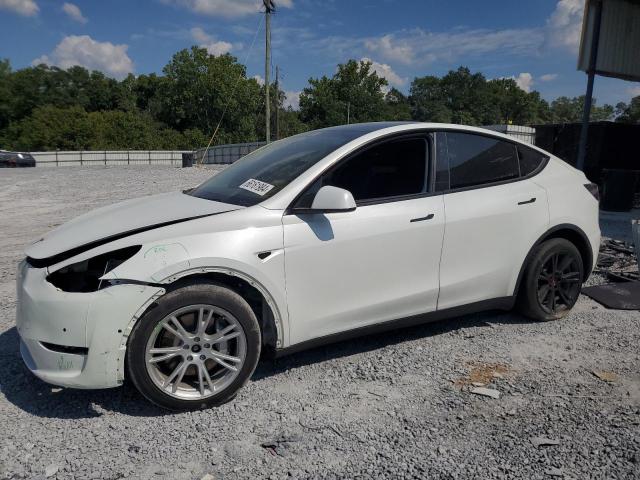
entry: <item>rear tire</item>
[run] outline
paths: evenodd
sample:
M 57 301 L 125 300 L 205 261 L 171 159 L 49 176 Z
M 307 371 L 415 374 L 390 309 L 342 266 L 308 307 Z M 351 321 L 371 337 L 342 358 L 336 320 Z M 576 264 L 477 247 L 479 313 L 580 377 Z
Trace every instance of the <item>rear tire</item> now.
M 582 257 L 574 244 L 565 239 L 556 238 L 545 241 L 536 248 L 529 263 L 526 268 L 518 296 L 518 307 L 522 314 L 536 321 L 546 321 L 557 320 L 567 315 L 579 297 L 584 273 Z
M 247 382 L 255 370 L 261 351 L 261 336 L 258 322 L 250 306 L 240 295 L 225 286 L 213 283 L 198 283 L 184 286 L 168 293 L 158 300 L 155 307 L 150 310 L 138 321 L 130 335 L 126 354 L 129 375 L 136 388 L 149 400 L 160 407 L 176 411 L 200 409 L 218 406 L 232 399 Z

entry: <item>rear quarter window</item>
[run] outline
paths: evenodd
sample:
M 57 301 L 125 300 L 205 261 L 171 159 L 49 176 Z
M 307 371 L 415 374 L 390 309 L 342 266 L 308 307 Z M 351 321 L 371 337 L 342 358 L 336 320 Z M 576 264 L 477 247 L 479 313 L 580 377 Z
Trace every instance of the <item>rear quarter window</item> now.
M 521 176 L 527 176 L 536 171 L 549 157 L 537 151 L 518 144 L 517 148 L 520 165 Z

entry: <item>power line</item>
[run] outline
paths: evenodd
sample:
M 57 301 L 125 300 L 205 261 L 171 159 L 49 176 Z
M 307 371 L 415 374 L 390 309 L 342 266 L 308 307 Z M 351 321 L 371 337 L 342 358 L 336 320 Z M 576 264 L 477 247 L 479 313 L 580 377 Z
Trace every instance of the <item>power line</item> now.
M 204 162 L 204 159 L 207 158 L 210 147 L 220 127 L 225 116 L 232 99 L 237 89 L 239 82 L 243 75 L 242 69 L 233 87 L 231 94 L 228 98 L 226 103 L 222 114 L 219 120 L 202 157 L 200 163 Z M 261 29 L 263 17 L 260 15 L 259 21 L 251 44 L 248 50 L 244 60 L 243 65 L 246 66 L 249 56 L 253 48 L 258 35 Z

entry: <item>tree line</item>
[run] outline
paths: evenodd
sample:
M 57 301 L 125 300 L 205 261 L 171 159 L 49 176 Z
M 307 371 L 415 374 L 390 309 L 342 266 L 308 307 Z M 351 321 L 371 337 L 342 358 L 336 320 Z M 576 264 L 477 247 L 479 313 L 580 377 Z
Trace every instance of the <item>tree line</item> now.
M 8 60 L 0 60 L 0 149 L 29 151 L 48 150 L 193 149 L 206 145 L 212 133 L 217 129 L 214 145 L 261 140 L 265 137 L 264 88 L 255 79 L 247 77 L 246 67 L 230 55 L 212 56 L 203 48 L 193 47 L 177 52 L 159 75 L 130 75 L 120 81 L 78 66 L 64 70 L 42 64 L 13 71 Z M 549 103 L 536 92 L 525 92 L 511 79 L 489 79 L 462 66 L 441 77 L 429 76 L 414 78 L 407 95 L 388 85 L 387 81 L 375 72 L 371 63 L 351 60 L 339 66 L 332 77 L 310 78 L 308 85 L 301 93 L 299 110 L 285 108 L 285 93 L 271 84 L 272 111 L 278 110 L 277 134 L 274 114 L 272 132 L 283 137 L 311 129 L 347 123 L 390 120 L 413 120 L 481 125 L 511 123 L 518 124 L 562 123 L 580 121 L 584 97 L 561 97 Z M 628 104 L 593 106 L 592 120 L 615 119 L 634 124 L 640 121 L 640 97 L 636 97 Z

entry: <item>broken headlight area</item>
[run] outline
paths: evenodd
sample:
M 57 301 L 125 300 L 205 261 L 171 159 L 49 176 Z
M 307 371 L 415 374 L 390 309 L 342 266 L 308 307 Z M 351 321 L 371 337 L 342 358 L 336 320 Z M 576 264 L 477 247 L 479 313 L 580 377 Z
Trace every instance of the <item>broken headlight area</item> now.
M 47 281 L 61 290 L 67 292 L 93 292 L 111 285 L 111 282 L 99 280 L 100 278 L 110 271 L 114 269 L 136 254 L 141 248 L 141 246 L 133 246 L 110 252 L 79 262 L 64 267 L 52 273 L 47 276 Z

